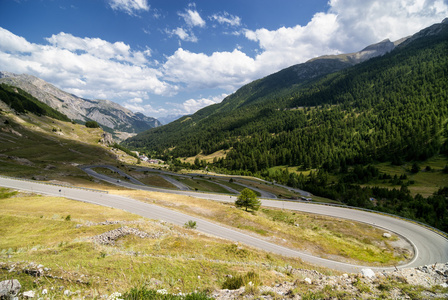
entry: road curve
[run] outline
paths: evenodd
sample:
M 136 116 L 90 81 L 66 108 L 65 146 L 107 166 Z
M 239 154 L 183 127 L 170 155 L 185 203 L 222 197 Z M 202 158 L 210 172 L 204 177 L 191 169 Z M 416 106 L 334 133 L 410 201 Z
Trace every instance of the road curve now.
M 84 189 L 57 186 L 31 181 L 23 181 L 0 176 L 0 186 L 50 195 L 59 196 L 104 206 L 117 208 L 152 219 L 159 219 L 179 225 L 185 224 L 189 220 L 197 221 L 197 230 L 219 237 L 242 243 L 281 255 L 298 257 L 310 263 L 346 272 L 358 272 L 367 266 L 357 266 L 312 256 L 308 254 L 271 243 L 241 232 L 198 218 L 157 206 L 135 200 L 130 198 Z M 401 235 L 406 238 L 414 245 L 416 252 L 414 259 L 409 263 L 398 267 L 414 267 L 448 261 L 448 240 L 436 233 L 418 225 L 398 219 L 377 214 L 344 208 L 340 208 L 304 203 L 267 200 L 262 200 L 262 205 L 271 207 L 284 208 L 331 216 L 355 220 L 381 227 Z M 212 194 L 207 198 L 207 194 L 198 193 L 202 198 L 222 201 L 234 201 L 234 197 Z M 379 268 L 367 267 L 377 271 L 386 270 L 393 270 L 394 268 L 383 267 Z M 171 193 L 174 191 L 166 190 L 165 192 Z

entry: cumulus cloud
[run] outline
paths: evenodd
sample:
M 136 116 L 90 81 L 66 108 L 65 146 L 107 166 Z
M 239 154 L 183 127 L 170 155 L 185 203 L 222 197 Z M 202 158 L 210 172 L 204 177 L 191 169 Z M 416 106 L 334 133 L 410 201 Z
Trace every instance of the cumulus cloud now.
M 197 88 L 201 89 L 212 88 L 221 88 L 232 91 L 238 86 L 247 83 L 252 77 L 256 68 L 256 64 L 254 60 L 241 51 L 236 49 L 232 52 L 216 52 L 210 55 L 199 53 L 195 53 L 179 48 L 172 56 L 168 57 L 162 69 L 165 79 L 169 81 L 182 83 L 191 88 Z
M 130 46 L 122 42 L 111 43 L 98 38 L 82 38 L 73 36 L 73 35 L 62 32 L 45 39 L 56 48 L 65 49 L 71 52 L 82 53 L 87 53 L 90 55 L 103 59 L 114 59 L 120 61 L 125 61 L 130 63 L 139 64 L 147 63 L 147 56 L 150 56 L 150 51 L 146 50 L 142 52 L 138 51 L 131 51 Z
M 317 13 L 313 18 L 306 26 L 282 27 L 276 30 L 258 29 L 254 31 L 248 30 L 245 31 L 245 37 L 250 40 L 258 42 L 261 51 L 256 57 L 257 64 L 264 72 L 269 73 L 282 68 L 305 61 L 317 56 L 338 52 L 338 49 L 332 47 L 331 39 L 334 39 L 338 29 L 337 15 L 333 14 Z
M 220 103 L 228 94 L 223 93 L 218 95 L 206 97 L 201 97 L 197 99 L 191 98 L 182 102 L 183 103 L 166 102 L 165 104 L 169 109 L 160 106 L 156 107 L 150 104 L 144 104 L 144 101 L 138 101 L 130 100 L 125 102 L 123 106 L 131 111 L 144 113 L 144 114 L 153 116 L 176 115 L 187 115 L 192 114 L 201 109 L 207 106 L 214 104 Z
M 186 9 L 185 13 L 179 12 L 178 15 L 181 16 L 189 27 L 205 27 L 206 23 L 202 18 L 199 13 L 195 10 L 190 9 Z
M 0 64 L 3 69 L 18 73 L 32 74 L 52 83 L 64 90 L 83 97 L 116 99 L 131 98 L 148 98 L 147 94 L 167 95 L 176 91 L 176 87 L 160 80 L 161 72 L 148 66 L 148 50 L 141 52 L 131 50 L 129 46 L 121 42 L 111 43 L 100 39 L 80 38 L 64 33 L 56 34 L 46 40 L 50 43 L 46 45 L 29 43 L 23 38 L 15 35 L 7 30 L 0 28 Z
M 184 102 L 180 107 L 178 114 L 191 114 L 199 110 L 200 109 L 213 104 L 220 103 L 226 96 L 226 94 L 221 94 L 223 95 L 207 98 L 193 99 L 189 99 Z
M 448 4 L 446 0 L 402 0 L 398 1 L 378 0 L 366 0 L 361 2 L 354 0 L 332 0 L 329 2 L 330 8 L 329 13 L 337 15 L 337 22 L 339 27 L 337 40 L 336 37 L 332 42 L 335 47 L 345 50 L 348 45 L 353 45 L 359 48 L 371 43 L 379 41 L 388 38 L 392 40 L 396 40 L 414 33 L 423 28 L 443 20 L 448 14 Z
M 0 27 L 0 50 L 4 52 L 30 52 L 30 53 L 36 50 L 36 46 L 31 43 L 30 43 L 23 38 L 15 35 L 9 31 L 5 29 Z
M 198 40 L 197 38 L 191 30 L 187 30 L 181 27 L 179 27 L 175 29 L 170 31 L 168 30 L 166 30 L 169 36 L 177 36 L 180 40 L 185 41 L 193 42 L 197 42 Z
M 370 44 L 375 43 L 387 38 L 394 40 L 410 35 L 425 27 L 442 20 L 448 15 L 448 6 L 444 0 L 403 0 L 399 1 L 381 0 L 367 0 L 363 1 L 351 0 L 330 0 L 329 5 L 329 11 L 316 13 L 310 22 L 304 26 L 282 27 L 276 30 L 269 30 L 262 28 L 254 30 L 247 30 L 243 33 L 247 39 L 258 43 L 261 51 L 256 59 L 259 66 L 270 72 L 274 68 L 281 68 L 305 61 L 316 56 L 327 54 L 344 53 L 358 51 Z
M 130 15 L 134 15 L 139 11 L 147 11 L 151 8 L 150 7 L 147 2 L 147 0 L 108 0 L 110 7 L 115 10 L 120 10 Z
M 241 19 L 240 17 L 231 15 L 227 12 L 222 12 L 224 13 L 215 14 L 209 17 L 212 20 L 217 21 L 219 24 L 223 24 L 231 26 L 240 26 L 241 24 Z

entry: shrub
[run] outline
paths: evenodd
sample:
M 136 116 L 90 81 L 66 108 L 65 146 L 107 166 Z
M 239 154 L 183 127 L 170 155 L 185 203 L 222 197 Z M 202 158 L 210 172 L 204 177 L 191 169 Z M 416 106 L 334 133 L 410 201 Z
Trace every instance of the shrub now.
M 184 224 L 184 227 L 190 229 L 196 229 L 197 225 L 196 221 L 190 220 Z
M 224 283 L 223 284 L 222 288 L 225 289 L 233 290 L 238 289 L 245 285 L 247 285 L 251 282 L 253 287 L 256 287 L 260 285 L 260 279 L 258 274 L 252 271 L 249 272 L 243 276 L 240 275 L 232 277 L 228 277 Z
M 98 128 L 100 127 L 98 123 L 95 121 L 87 121 L 85 124 L 86 127 L 89 128 Z

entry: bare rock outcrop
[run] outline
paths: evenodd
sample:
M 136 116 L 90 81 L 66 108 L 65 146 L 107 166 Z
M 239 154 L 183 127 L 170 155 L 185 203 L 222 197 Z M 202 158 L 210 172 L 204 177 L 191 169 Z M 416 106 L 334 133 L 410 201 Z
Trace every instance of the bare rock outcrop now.
M 2 281 L 0 283 L 0 298 L 1 300 L 5 300 L 14 299 L 19 292 L 21 288 L 21 286 L 20 282 L 16 279 L 10 279 L 12 280 L 8 280 Z

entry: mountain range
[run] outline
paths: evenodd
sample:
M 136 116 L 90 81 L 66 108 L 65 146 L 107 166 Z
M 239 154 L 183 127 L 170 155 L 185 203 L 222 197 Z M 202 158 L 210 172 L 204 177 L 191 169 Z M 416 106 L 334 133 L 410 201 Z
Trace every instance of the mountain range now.
M 432 153 L 436 153 L 444 139 L 446 121 L 443 91 L 448 90 L 446 69 L 448 18 L 411 36 L 392 42 L 388 40 L 369 46 L 357 53 L 319 57 L 302 64 L 295 65 L 244 86 L 221 102 L 202 109 L 190 116 L 183 117 L 167 125 L 143 132 L 125 141 L 125 145 L 142 150 L 152 151 L 169 158 L 196 156 L 200 154 L 206 155 L 222 150 L 227 154 L 215 159 L 216 165 L 227 169 L 256 172 L 278 165 L 287 165 L 308 167 L 335 166 L 371 160 L 423 159 Z M 438 136 L 415 132 L 421 124 L 415 124 L 418 113 L 423 120 L 437 115 L 427 126 L 437 126 L 431 131 Z M 423 144 L 432 144 L 427 148 L 422 148 Z M 397 116 L 390 114 L 396 112 Z
M 63 91 L 57 88 L 53 85 L 41 79 L 31 75 L 21 74 L 20 75 L 8 72 L 0 72 L 0 82 L 9 85 L 17 87 L 25 91 L 42 102 L 62 113 L 75 122 L 84 123 L 87 121 L 97 121 L 103 128 L 103 129 L 112 133 L 120 140 L 151 128 L 161 126 L 161 124 L 157 119 L 146 116 L 140 113 L 134 113 L 118 104 L 108 100 L 88 100 Z

